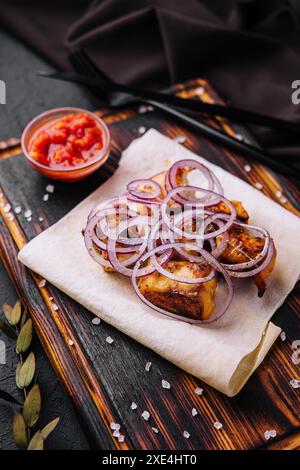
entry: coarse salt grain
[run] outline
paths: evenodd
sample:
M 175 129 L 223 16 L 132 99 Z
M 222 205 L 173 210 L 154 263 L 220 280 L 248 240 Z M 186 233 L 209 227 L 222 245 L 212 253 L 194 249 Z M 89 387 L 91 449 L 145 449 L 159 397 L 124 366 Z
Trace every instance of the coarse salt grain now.
M 174 139 L 177 143 L 182 144 L 186 141 L 186 137 L 182 135 L 178 135 L 180 136 L 176 136 Z
M 74 344 L 73 340 L 71 339 L 69 339 L 68 342 L 70 346 L 73 346 Z
M 244 168 L 246 172 L 250 172 L 251 170 L 251 166 L 249 165 L 245 165 Z
M 39 287 L 45 287 L 46 283 L 46 281 L 47 280 L 43 279 L 39 282 L 38 286 L 39 284 Z
M 114 438 L 115 437 L 119 437 L 120 435 L 120 431 L 119 430 L 115 430 L 113 433 Z
M 141 415 L 145 421 L 148 421 L 150 417 L 150 414 L 146 409 Z
M 32 216 L 32 211 L 29 209 L 24 212 L 24 217 L 28 219 L 29 218 Z
M 152 362 L 147 362 L 145 368 L 146 371 L 149 372 L 151 367 L 152 367 Z
M 244 137 L 240 134 L 236 134 L 235 136 L 237 140 L 242 141 L 244 140 Z
M 218 422 L 215 422 L 213 426 L 214 426 L 214 428 L 218 430 L 222 428 L 223 427 L 222 423 Z
M 137 404 L 134 402 L 131 403 L 131 408 L 132 410 L 136 410 L 137 408 Z
M 144 126 L 140 126 L 138 129 L 139 134 L 144 134 L 146 132 L 146 128 Z
M 7 216 L 7 217 L 9 221 L 13 221 L 15 217 L 14 216 L 12 213 L 8 213 Z
M 281 340 L 284 342 L 286 339 L 286 334 L 283 330 L 280 335 Z
M 189 432 L 185 430 L 183 433 L 183 436 L 187 439 L 191 438 L 190 437 L 190 433 Z
M 257 182 L 256 184 L 255 182 L 255 187 L 259 190 L 263 189 L 263 185 L 259 182 Z
M 278 435 L 277 434 L 276 430 L 271 430 L 269 432 L 269 436 L 272 438 L 274 438 Z
M 120 443 L 124 442 L 125 438 L 124 435 L 119 435 L 118 440 L 119 444 Z
M 112 344 L 114 341 L 114 339 L 110 336 L 109 335 L 106 339 L 106 341 L 108 344 Z
M 166 389 L 170 389 L 171 387 L 170 383 L 167 381 L 163 379 L 162 382 L 162 388 Z
M 142 114 L 146 112 L 147 112 L 147 107 L 145 105 L 141 105 L 138 109 L 138 113 Z
M 203 389 L 199 387 L 198 386 L 195 390 L 195 393 L 200 396 L 201 395 L 203 394 Z
M 117 423 L 113 422 L 110 423 L 110 428 L 113 430 L 117 429 Z
M 54 311 L 56 311 L 60 308 L 56 305 L 58 304 L 52 303 L 52 307 Z
M 287 198 L 284 196 L 283 195 L 280 199 L 280 202 L 283 204 L 287 203 Z
M 92 319 L 92 324 L 97 325 L 99 325 L 101 323 L 101 319 L 97 317 L 96 317 Z
M 39 222 L 43 222 L 44 220 L 44 218 L 43 217 L 39 217 L 38 220 Z
M 22 209 L 21 210 L 21 206 L 18 206 L 14 208 L 14 212 L 17 214 L 20 214 Z
M 206 90 L 202 87 L 200 87 L 195 90 L 195 94 L 199 96 L 200 95 L 202 95 L 205 91 Z
M 5 204 L 4 208 L 3 206 L 3 210 L 6 214 L 7 213 L 11 210 L 11 206 L 8 202 L 7 204 Z
M 290 385 L 295 389 L 300 388 L 300 381 L 295 379 L 291 379 L 293 380 L 290 380 Z
M 198 413 L 195 407 L 194 409 L 193 407 L 192 411 L 192 415 L 193 417 L 197 415 Z
M 49 194 L 44 194 L 43 197 L 43 201 L 45 201 L 45 202 L 49 200 Z
M 158 432 L 159 434 L 159 430 L 155 427 L 150 428 L 154 431 L 153 432 L 157 434 Z
M 276 193 L 276 197 L 279 198 L 283 197 L 282 196 L 282 193 L 279 189 Z
M 48 193 L 54 193 L 54 185 L 50 184 L 45 187 L 47 188 L 45 188 Z

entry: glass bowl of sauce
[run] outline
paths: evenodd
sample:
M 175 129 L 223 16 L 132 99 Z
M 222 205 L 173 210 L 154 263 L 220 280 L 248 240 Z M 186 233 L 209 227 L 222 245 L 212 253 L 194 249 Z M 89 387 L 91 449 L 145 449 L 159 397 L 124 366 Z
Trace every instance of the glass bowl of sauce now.
M 111 138 L 109 130 L 103 120 L 93 113 L 79 108 L 66 107 L 53 109 L 37 116 L 26 127 L 23 132 L 21 142 L 23 153 L 29 165 L 40 173 L 52 179 L 69 182 L 77 181 L 85 178 L 102 166 L 109 156 Z

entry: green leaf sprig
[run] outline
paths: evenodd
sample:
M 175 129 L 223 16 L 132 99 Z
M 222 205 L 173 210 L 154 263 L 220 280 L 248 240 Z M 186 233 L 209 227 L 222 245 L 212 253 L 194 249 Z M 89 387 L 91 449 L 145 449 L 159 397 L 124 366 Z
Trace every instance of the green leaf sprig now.
M 24 450 L 43 450 L 45 441 L 50 434 L 57 426 L 59 422 L 59 418 L 55 419 L 46 425 L 43 429 L 35 430 L 40 415 L 42 402 L 40 390 L 39 386 L 36 382 L 36 362 L 34 353 L 29 350 L 32 342 L 33 334 L 33 328 L 32 321 L 28 316 L 26 308 L 22 309 L 21 303 L 19 299 L 13 307 L 5 303 L 2 308 L 6 321 L 0 318 L 0 330 L 9 338 L 16 340 L 16 352 L 19 357 L 19 361 L 16 371 L 16 386 L 23 391 L 24 399 L 23 404 L 13 396 L 4 390 L 0 390 L 0 398 L 6 402 L 22 406 L 20 411 L 13 411 L 12 432 L 14 441 L 18 448 Z

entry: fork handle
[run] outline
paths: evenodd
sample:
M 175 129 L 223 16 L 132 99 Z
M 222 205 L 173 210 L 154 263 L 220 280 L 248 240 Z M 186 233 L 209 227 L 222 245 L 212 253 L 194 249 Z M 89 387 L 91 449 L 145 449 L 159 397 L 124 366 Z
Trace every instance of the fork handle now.
M 165 113 L 172 116 L 188 125 L 191 128 L 201 132 L 205 136 L 213 139 L 213 141 L 223 145 L 232 150 L 248 156 L 256 160 L 261 163 L 269 166 L 275 170 L 279 171 L 282 174 L 293 178 L 300 182 L 300 170 L 293 166 L 288 167 L 277 160 L 273 159 L 261 150 L 234 138 L 214 128 L 192 118 L 162 103 L 150 100 L 143 100 L 156 108 L 161 110 Z

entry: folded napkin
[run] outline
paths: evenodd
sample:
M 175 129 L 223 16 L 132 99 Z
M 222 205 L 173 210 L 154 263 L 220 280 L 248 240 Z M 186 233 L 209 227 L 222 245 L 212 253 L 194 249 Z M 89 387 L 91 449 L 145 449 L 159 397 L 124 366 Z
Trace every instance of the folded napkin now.
M 19 260 L 31 269 L 38 273 L 102 319 L 188 372 L 229 396 L 233 396 L 239 392 L 252 373 L 262 361 L 282 330 L 268 321 L 294 287 L 300 272 L 300 252 L 299 245 L 300 219 L 277 204 L 243 181 L 202 158 L 200 160 L 215 172 L 223 184 L 226 196 L 231 199 L 241 200 L 249 212 L 251 223 L 266 228 L 274 239 L 278 252 L 276 267 L 269 280 L 268 287 L 262 299 L 257 296 L 257 290 L 251 281 L 235 281 L 235 292 L 233 302 L 224 317 L 214 323 L 205 325 L 193 325 L 164 317 L 142 303 L 133 291 L 130 281 L 115 273 L 106 273 L 87 253 L 81 231 L 85 225 L 88 214 L 95 204 L 109 197 L 121 194 L 129 180 L 140 177 L 149 177 L 168 168 L 174 161 L 186 158 L 200 158 L 189 150 L 152 129 L 142 137 L 133 141 L 122 156 L 120 166 L 110 179 L 57 223 L 39 235 L 24 247 L 19 254 Z M 45 245 L 48 250 L 45 257 Z

